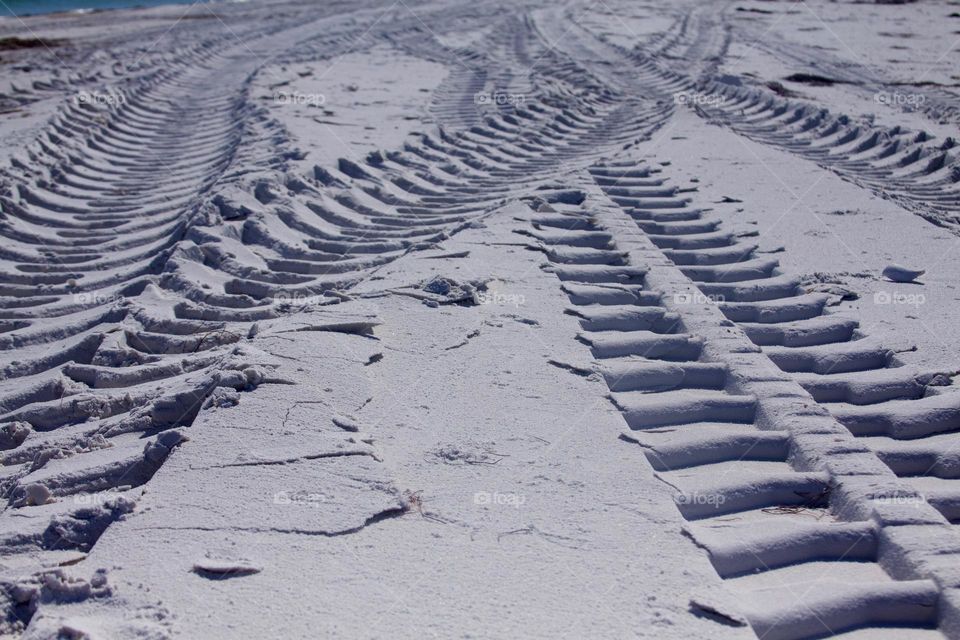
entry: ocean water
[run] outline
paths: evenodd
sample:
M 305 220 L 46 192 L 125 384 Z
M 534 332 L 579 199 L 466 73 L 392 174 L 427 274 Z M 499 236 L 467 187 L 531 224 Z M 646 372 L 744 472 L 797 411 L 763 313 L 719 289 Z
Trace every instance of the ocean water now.
M 18 16 L 67 11 L 101 9 L 111 9 L 133 7 L 147 7 L 168 4 L 190 4 L 194 0 L 0 0 L 0 16 L 18 15 Z

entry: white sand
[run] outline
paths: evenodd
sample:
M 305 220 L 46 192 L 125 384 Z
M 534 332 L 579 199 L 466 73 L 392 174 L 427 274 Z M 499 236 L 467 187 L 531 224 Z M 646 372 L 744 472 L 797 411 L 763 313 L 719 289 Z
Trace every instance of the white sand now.
M 0 638 L 752 638 L 960 638 L 960 395 L 956 394 L 960 210 L 957 5 L 935 1 L 898 5 L 816 2 L 660 3 L 311 3 L 295 0 L 204 4 L 0 20 L 0 479 L 6 500 L 0 519 Z M 922 273 L 911 282 L 882 275 L 892 265 Z

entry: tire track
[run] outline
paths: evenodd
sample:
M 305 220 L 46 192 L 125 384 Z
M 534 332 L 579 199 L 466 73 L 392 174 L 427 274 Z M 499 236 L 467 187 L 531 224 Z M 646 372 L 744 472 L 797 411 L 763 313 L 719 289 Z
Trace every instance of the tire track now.
M 828 110 L 806 102 L 777 97 L 768 91 L 746 86 L 733 86 L 714 81 L 703 86 L 703 90 L 719 99 L 713 103 L 708 99 L 698 108 L 707 117 L 755 140 L 779 147 L 811 160 L 847 179 L 899 204 L 932 222 L 955 230 L 960 219 L 960 166 L 953 138 L 938 139 L 923 131 L 912 131 L 903 127 L 878 127 L 864 120 L 833 114 Z
M 960 493 L 954 485 L 960 476 L 954 460 L 960 431 L 960 396 L 950 383 L 952 369 L 923 370 L 900 362 L 893 351 L 862 333 L 856 320 L 829 312 L 827 294 L 806 292 L 799 278 L 780 272 L 778 260 L 757 255 L 757 244 L 723 231 L 721 222 L 688 200 L 654 201 L 675 207 L 658 213 L 644 196 L 618 197 L 616 187 L 604 187 L 610 197 L 634 216 L 636 223 L 678 268 L 695 283 L 704 296 L 715 301 L 726 318 L 735 323 L 783 371 L 788 373 L 818 402 L 876 453 L 897 475 L 904 478 L 951 522 L 960 522 Z
M 627 51 L 620 49 L 621 54 L 635 63 L 639 81 L 648 91 L 653 90 L 662 103 L 687 103 L 702 117 L 714 124 L 725 126 L 753 140 L 796 154 L 836 173 L 847 180 L 891 200 L 933 223 L 956 231 L 960 222 L 960 160 L 953 137 L 939 138 L 926 131 L 900 126 L 877 126 L 871 118 L 846 115 L 805 100 L 784 97 L 750 79 L 718 74 L 717 67 L 726 54 L 730 39 L 728 28 L 709 6 L 684 15 L 677 25 L 676 33 L 665 41 Z M 931 99 L 931 108 L 945 110 L 944 102 Z M 881 83 L 877 87 L 891 87 Z
M 806 293 L 798 279 L 778 272 L 776 261 L 755 256 L 756 245 L 731 233 L 667 181 L 659 171 L 634 162 L 606 162 L 589 170 L 611 205 L 599 198 L 586 210 L 544 215 L 530 232 L 543 246 L 583 327 L 582 341 L 588 345 L 630 430 L 625 438 L 642 446 L 660 477 L 677 490 L 678 509 L 690 522 L 690 535 L 708 552 L 716 568 L 744 604 L 741 612 L 761 638 L 811 638 L 858 629 L 879 633 L 888 623 L 908 627 L 919 636 L 934 626 L 954 638 L 956 603 L 948 570 L 938 554 L 957 554 L 956 517 L 950 444 L 957 429 L 957 395 L 941 385 L 942 373 L 899 366 L 892 352 L 856 333 L 856 322 L 826 313 L 827 295 Z M 694 601 L 693 606 L 716 612 L 716 605 Z
M 3 608 L 8 630 L 17 634 L 29 620 L 40 596 L 34 575 L 82 559 L 110 523 L 133 511 L 139 493 L 173 449 L 189 438 L 189 428 L 201 410 L 238 403 L 238 393 L 278 382 L 268 356 L 249 343 L 264 327 L 370 332 L 376 321 L 366 318 L 329 319 L 313 312 L 349 297 L 349 289 L 392 260 L 433 246 L 479 219 L 507 199 L 553 181 L 557 171 L 585 165 L 634 139 L 649 127 L 655 108 L 637 115 L 637 103 L 559 53 L 550 53 L 529 20 L 503 17 L 504 35 L 488 45 L 500 56 L 544 54 L 521 104 L 480 106 L 478 120 L 468 128 L 416 134 L 400 149 L 340 160 L 336 169 L 316 168 L 310 177 L 293 174 L 288 161 L 300 157 L 288 132 L 249 99 L 249 86 L 265 64 L 255 53 L 280 45 L 272 60 L 329 58 L 346 49 L 403 41 L 419 28 L 415 16 L 404 21 L 369 30 L 360 43 L 351 35 L 368 27 L 351 21 L 349 33 L 315 38 L 316 26 L 299 27 L 289 36 L 270 27 L 241 45 L 203 46 L 167 69 L 113 86 L 108 103 L 66 100 L 41 135 L 5 169 L 0 200 L 3 269 L 0 275 L 0 348 L 5 352 L 0 377 L 0 489 L 5 500 L 0 547 L 11 568 L 0 576 L 7 598 Z M 463 52 L 440 53 L 448 65 Z
M 5 170 L 0 198 L 0 350 L 0 445 L 4 570 L 6 625 L 16 631 L 31 616 L 36 596 L 25 576 L 78 561 L 112 522 L 132 512 L 140 488 L 184 440 L 201 409 L 234 404 L 258 384 L 279 384 L 267 357 L 249 342 L 265 327 L 372 332 L 371 318 L 329 320 L 314 311 L 349 298 L 351 288 L 397 258 L 430 248 L 486 216 L 509 198 L 531 197 L 553 202 L 524 234 L 547 256 L 583 328 L 582 337 L 628 426 L 625 438 L 641 446 L 662 480 L 673 486 L 691 538 L 704 549 L 743 606 L 692 599 L 693 612 L 751 626 L 764 638 L 809 638 L 899 624 L 920 637 L 956 629 L 956 600 L 944 560 L 956 561 L 952 522 L 960 519 L 954 459 L 945 453 L 960 422 L 960 406 L 936 384 L 938 372 L 906 372 L 883 347 L 859 340 L 855 322 L 825 314 L 825 301 L 765 259 L 645 165 L 597 161 L 648 138 L 674 114 L 676 92 L 699 90 L 723 99 L 707 117 L 725 118 L 737 131 L 798 152 L 909 202 L 933 202 L 929 215 L 939 220 L 952 211 L 951 150 L 903 131 L 880 133 L 808 106 L 762 95 L 750 88 L 691 81 L 713 68 L 730 41 L 708 12 L 685 15 L 673 35 L 652 44 L 662 57 L 690 67 L 675 73 L 646 51 L 623 52 L 570 25 L 570 11 L 531 12 L 493 3 L 451 10 L 427 7 L 326 16 L 313 25 L 281 31 L 303 15 L 250 30 L 242 47 L 225 36 L 187 46 L 174 61 L 162 53 L 111 86 L 107 105 L 67 100 L 38 139 Z M 402 148 L 343 159 L 303 177 L 290 168 L 300 154 L 289 133 L 250 99 L 249 86 L 269 63 L 323 60 L 386 43 L 452 68 L 431 106 L 440 127 L 413 135 Z M 422 20 L 450 25 L 446 34 L 491 25 L 491 35 L 463 47 L 441 46 Z M 591 166 L 592 184 L 581 191 L 566 184 Z M 522 96 L 522 101 L 477 100 L 477 94 Z M 724 296 L 719 309 L 697 298 Z

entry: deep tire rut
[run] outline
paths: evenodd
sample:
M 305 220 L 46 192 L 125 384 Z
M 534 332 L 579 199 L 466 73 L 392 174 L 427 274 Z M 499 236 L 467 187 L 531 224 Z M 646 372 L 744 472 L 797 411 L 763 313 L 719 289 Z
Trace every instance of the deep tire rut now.
M 779 272 L 777 261 L 755 256 L 756 245 L 722 230 L 722 224 L 670 185 L 661 170 L 628 161 L 609 161 L 589 169 L 597 186 L 581 207 L 543 207 L 531 230 L 520 230 L 539 240 L 584 330 L 580 338 L 589 348 L 627 427 L 624 438 L 641 446 L 661 479 L 676 490 L 677 507 L 689 523 L 689 534 L 704 548 L 738 604 L 727 606 L 693 599 L 690 606 L 748 622 L 761 638 L 800 639 L 879 629 L 892 622 L 919 636 L 934 629 L 956 638 L 956 596 L 942 553 L 960 553 L 950 490 L 928 491 L 929 481 L 951 482 L 932 445 L 918 446 L 918 439 L 937 434 L 948 437 L 960 427 L 953 417 L 957 395 L 937 386 L 938 374 L 899 366 L 892 352 L 856 334 L 856 322 L 827 313 L 826 295 L 805 293 L 798 279 Z

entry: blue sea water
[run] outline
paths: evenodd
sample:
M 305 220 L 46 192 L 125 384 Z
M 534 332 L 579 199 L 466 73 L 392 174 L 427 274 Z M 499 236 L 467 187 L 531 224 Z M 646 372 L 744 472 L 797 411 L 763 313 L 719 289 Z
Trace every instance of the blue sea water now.
M 21 16 L 55 12 L 91 9 L 110 9 L 136 7 L 147 7 L 168 4 L 190 4 L 194 0 L 0 0 L 0 16 L 8 16 L 12 15 Z

